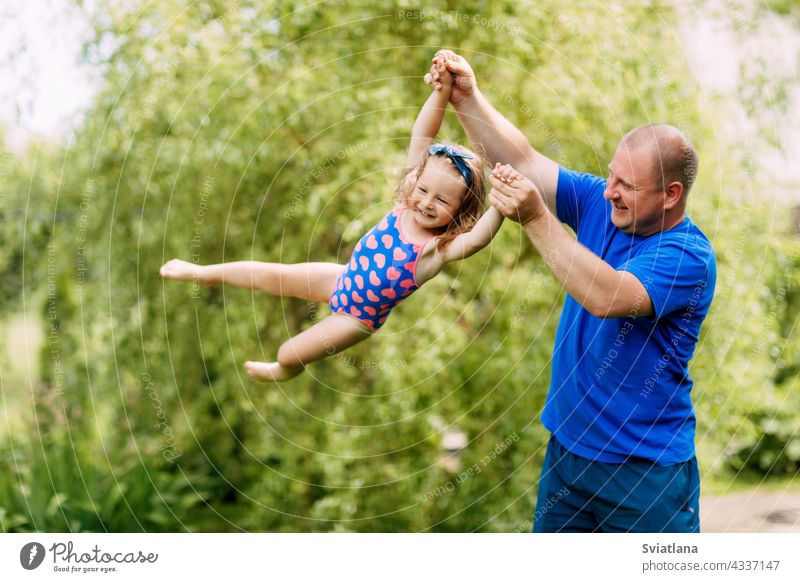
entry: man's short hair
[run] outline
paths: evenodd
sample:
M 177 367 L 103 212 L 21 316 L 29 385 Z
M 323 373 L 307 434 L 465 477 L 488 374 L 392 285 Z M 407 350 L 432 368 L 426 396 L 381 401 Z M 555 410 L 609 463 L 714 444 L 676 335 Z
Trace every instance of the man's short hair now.
M 639 127 L 631 131 L 623 137 L 622 143 L 630 149 L 636 149 L 640 147 L 648 147 L 652 150 L 653 162 L 653 175 L 660 190 L 664 190 L 669 183 L 677 181 L 683 185 L 683 198 L 688 194 L 696 178 L 698 167 L 698 155 L 691 141 L 677 128 L 668 124 L 652 124 Z

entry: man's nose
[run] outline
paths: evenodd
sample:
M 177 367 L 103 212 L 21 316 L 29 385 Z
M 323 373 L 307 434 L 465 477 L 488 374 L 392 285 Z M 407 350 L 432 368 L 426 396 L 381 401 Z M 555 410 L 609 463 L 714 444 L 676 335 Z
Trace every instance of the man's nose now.
M 616 190 L 616 183 L 609 179 L 606 184 L 604 192 L 604 198 L 607 200 L 612 200 L 620 196 L 619 195 Z

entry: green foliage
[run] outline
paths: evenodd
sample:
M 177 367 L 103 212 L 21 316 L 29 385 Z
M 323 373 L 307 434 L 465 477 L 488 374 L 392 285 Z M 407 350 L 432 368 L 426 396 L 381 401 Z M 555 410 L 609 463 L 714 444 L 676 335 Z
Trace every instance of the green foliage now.
M 6 129 L 0 125 L 0 195 L 0 315 L 17 309 L 19 300 L 23 290 L 31 292 L 42 287 L 44 270 L 40 269 L 22 270 L 26 254 L 39 260 L 46 257 L 46 247 L 56 218 L 50 205 L 58 191 L 58 176 L 55 170 L 60 149 L 45 143 L 33 142 L 23 156 L 16 156 L 4 148 Z
M 800 292 L 798 274 L 800 270 L 800 240 L 779 234 L 787 228 L 784 220 L 779 222 L 777 241 L 771 244 L 751 235 L 745 246 L 760 245 L 759 249 L 741 249 L 743 239 L 723 248 L 729 261 L 727 285 L 718 283 L 718 293 L 722 291 L 720 305 L 744 306 L 734 317 L 715 316 L 705 338 L 718 337 L 721 345 L 715 350 L 725 358 L 710 371 L 705 349 L 698 356 L 695 369 L 702 367 L 709 371 L 713 379 L 702 392 L 700 418 L 713 419 L 708 425 L 706 448 L 716 468 L 728 467 L 737 472 L 750 472 L 760 475 L 797 474 L 800 450 L 798 373 L 797 356 L 800 346 L 800 336 L 797 332 Z M 758 257 L 759 251 L 763 254 L 755 265 L 738 264 L 744 257 Z M 727 439 L 715 438 L 717 430 L 727 435 Z M 759 293 L 755 299 L 744 295 Z M 715 385 L 720 386 L 715 391 L 707 388 Z M 753 278 L 745 285 L 746 276 Z
M 35 531 L 63 531 L 78 532 L 181 531 L 194 529 L 193 524 L 186 522 L 185 517 L 190 510 L 203 502 L 203 496 L 208 487 L 201 476 L 184 474 L 177 465 L 170 466 L 159 459 L 157 452 L 143 448 L 126 433 L 110 434 L 92 430 L 78 413 L 69 421 L 58 408 L 58 398 L 51 398 L 48 411 L 40 402 L 39 419 L 42 431 L 31 440 L 12 436 L 9 448 L 3 448 L 3 465 L 9 469 L 0 483 L 0 529 L 4 532 Z
M 145 531 L 521 531 L 528 528 L 547 434 L 537 420 L 548 388 L 552 347 L 563 293 L 516 226 L 507 224 L 490 248 L 439 276 L 402 305 L 377 337 L 337 357 L 315 364 L 299 379 L 278 387 L 252 384 L 240 368 L 245 359 L 273 359 L 279 344 L 328 309 L 230 288 L 201 290 L 160 279 L 157 268 L 172 256 L 206 263 L 249 258 L 285 262 L 346 260 L 356 240 L 389 208 L 415 114 L 429 90 L 420 80 L 436 48 L 453 47 L 470 59 L 484 92 L 544 153 L 579 170 L 603 173 L 621 134 L 640 123 L 665 120 L 685 128 L 701 150 L 701 180 L 692 196 L 692 217 L 712 236 L 719 258 L 718 296 L 694 360 L 701 459 L 714 474 L 742 466 L 742 455 L 768 434 L 789 443 L 788 423 L 798 418 L 784 402 L 795 374 L 796 328 L 786 329 L 797 286 L 772 315 L 788 252 L 767 208 L 732 196 L 740 173 L 713 164 L 720 149 L 698 106 L 698 89 L 688 81 L 662 24 L 673 16 L 668 9 L 630 5 L 602 15 L 589 5 L 566 9 L 559 3 L 482 2 L 463 7 L 436 1 L 419 14 L 413 6 L 258 2 L 204 3 L 173 1 L 113 3 L 96 16 L 86 55 L 104 69 L 105 86 L 69 147 L 48 156 L 43 167 L 19 166 L 17 183 L 36 175 L 33 216 L 49 216 L 25 247 L 36 259 L 22 263 L 18 244 L 0 251 L 0 270 L 34 283 L 43 296 L 41 309 L 47 337 L 42 349 L 43 382 L 37 389 L 37 438 L 2 449 L 15 470 L 0 482 L 0 514 L 3 530 Z M 454 473 L 443 460 L 442 436 L 456 427 L 470 440 Z M 449 114 L 442 135 L 464 141 L 455 116 Z M 17 236 L 27 223 L 3 223 L 3 242 Z M 16 299 L 11 286 L 3 291 L 4 310 Z M 772 374 L 779 359 L 787 362 L 778 380 Z M 768 428 L 778 408 L 782 430 Z

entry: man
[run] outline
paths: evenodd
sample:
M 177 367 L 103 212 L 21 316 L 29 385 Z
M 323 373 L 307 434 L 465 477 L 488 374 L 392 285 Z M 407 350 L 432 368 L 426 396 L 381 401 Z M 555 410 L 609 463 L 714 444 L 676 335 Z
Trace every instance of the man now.
M 697 155 L 690 141 L 675 127 L 663 124 L 638 127 L 623 137 L 609 165 L 609 179 L 570 171 L 533 149 L 521 132 L 493 108 L 479 89 L 468 61 L 450 51 L 440 51 L 456 81 L 450 100 L 471 142 L 495 165 L 489 202 L 508 218 L 519 222 L 551 271 L 568 292 L 555 340 L 551 384 L 542 416 L 543 425 L 552 433 L 540 479 L 534 525 L 535 532 L 576 531 L 699 532 L 699 478 L 694 448 L 695 423 L 688 367 L 713 296 L 716 277 L 715 257 L 709 241 L 685 213 L 686 201 L 697 172 Z M 437 88 L 440 80 L 433 68 L 424 80 Z M 561 224 L 567 224 L 577 233 L 577 241 Z

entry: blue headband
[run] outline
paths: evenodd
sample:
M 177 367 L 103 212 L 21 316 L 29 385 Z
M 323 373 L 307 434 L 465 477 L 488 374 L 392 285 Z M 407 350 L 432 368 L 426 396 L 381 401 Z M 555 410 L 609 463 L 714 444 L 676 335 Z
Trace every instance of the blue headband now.
M 428 147 L 428 152 L 432 155 L 444 155 L 451 160 L 467 184 L 468 188 L 472 187 L 472 172 L 469 166 L 465 160 L 474 159 L 474 156 L 468 153 L 459 151 L 447 145 L 441 144 L 435 144 Z

